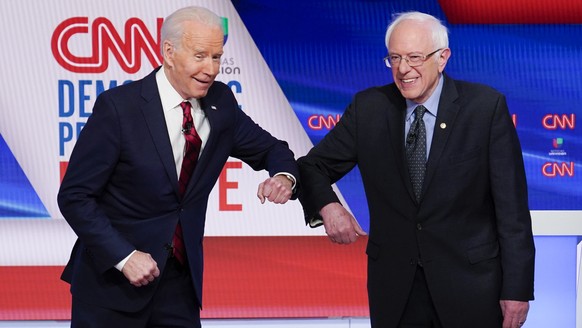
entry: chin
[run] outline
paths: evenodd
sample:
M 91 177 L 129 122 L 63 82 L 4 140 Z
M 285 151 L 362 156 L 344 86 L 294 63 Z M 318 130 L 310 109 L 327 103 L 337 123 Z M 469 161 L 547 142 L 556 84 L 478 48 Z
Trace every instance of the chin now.
M 414 100 L 419 97 L 418 93 L 404 90 L 401 90 L 401 93 L 403 97 L 410 100 Z
M 198 99 L 206 96 L 208 92 L 208 89 L 204 89 L 206 90 L 196 90 L 196 91 L 192 93 L 194 98 Z

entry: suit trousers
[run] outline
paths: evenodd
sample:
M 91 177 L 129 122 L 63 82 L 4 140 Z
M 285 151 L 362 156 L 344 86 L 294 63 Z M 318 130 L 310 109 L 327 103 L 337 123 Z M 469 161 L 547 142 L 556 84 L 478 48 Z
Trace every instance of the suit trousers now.
M 122 312 L 101 307 L 81 301 L 73 297 L 71 328 L 100 328 L 104 327 L 113 328 L 141 327 L 146 328 L 169 327 L 192 328 L 200 328 L 200 309 L 188 269 L 180 264 L 175 258 L 170 258 L 161 277 L 156 291 L 151 300 L 145 308 L 137 312 Z
M 424 270 L 421 266 L 417 266 L 413 284 L 409 297 L 399 324 L 397 328 L 441 328 L 443 327 L 436 312 L 425 277 Z

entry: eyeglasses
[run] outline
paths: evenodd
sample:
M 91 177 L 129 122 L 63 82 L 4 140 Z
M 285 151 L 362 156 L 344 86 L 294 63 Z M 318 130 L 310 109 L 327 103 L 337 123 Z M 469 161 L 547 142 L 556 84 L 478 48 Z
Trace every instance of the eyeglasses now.
M 390 68 L 398 66 L 403 58 L 410 67 L 415 67 L 420 66 L 428 59 L 433 55 L 439 51 L 443 50 L 445 48 L 440 48 L 426 55 L 423 55 L 419 53 L 412 53 L 406 56 L 402 56 L 397 54 L 390 54 L 383 59 L 386 66 Z

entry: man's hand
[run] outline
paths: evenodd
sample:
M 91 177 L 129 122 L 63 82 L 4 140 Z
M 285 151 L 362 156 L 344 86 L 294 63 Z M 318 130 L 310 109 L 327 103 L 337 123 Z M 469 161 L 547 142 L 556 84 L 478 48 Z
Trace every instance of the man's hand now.
M 153 259 L 150 254 L 138 251 L 135 251 L 129 258 L 123 267 L 122 272 L 132 285 L 138 287 L 147 285 L 160 275 L 160 272 L 156 263 Z
M 521 327 L 527 318 L 527 314 L 529 309 L 529 302 L 525 301 L 501 300 L 500 303 L 501 308 L 503 317 L 503 328 L 517 328 Z
M 356 219 L 340 204 L 336 202 L 337 203 L 331 203 L 323 207 L 320 211 L 320 215 L 322 216 L 326 233 L 332 242 L 340 244 L 349 244 L 356 241 L 359 236 L 366 235 L 366 233 L 360 226 Z
M 271 177 L 260 183 L 258 187 L 257 196 L 260 200 L 263 205 L 266 199 L 273 203 L 280 204 L 284 204 L 291 198 L 292 194 L 292 188 L 293 184 L 292 181 L 283 175 L 276 175 L 278 176 Z

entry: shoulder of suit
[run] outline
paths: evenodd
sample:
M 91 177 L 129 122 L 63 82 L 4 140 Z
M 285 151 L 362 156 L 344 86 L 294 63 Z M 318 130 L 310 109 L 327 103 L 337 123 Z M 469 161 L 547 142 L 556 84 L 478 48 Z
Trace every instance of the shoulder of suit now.
M 209 89 L 209 93 L 218 92 L 232 91 L 231 86 L 228 85 L 223 82 L 219 81 L 214 81 L 210 87 Z
M 214 97 L 217 95 L 224 96 L 225 93 L 229 94 L 233 94 L 232 87 L 220 81 L 214 81 L 212 85 L 210 87 L 207 94 L 207 97 Z
M 105 90 L 98 95 L 100 97 L 111 97 L 115 98 L 120 97 L 128 97 L 131 93 L 139 94 L 141 89 L 140 86 L 142 80 L 138 80 L 134 81 L 128 81 L 127 83 L 119 82 L 123 84 L 120 84 Z M 134 96 L 129 96 L 132 97 Z
M 360 91 L 355 94 L 354 99 L 362 100 L 377 101 L 381 101 L 390 100 L 390 101 L 403 100 L 404 99 L 395 84 L 391 83 L 386 85 L 378 86 L 371 87 Z
M 460 94 L 467 93 L 472 93 L 470 94 L 476 93 L 481 95 L 490 96 L 498 96 L 502 93 L 496 89 L 492 86 L 479 82 L 460 80 L 456 80 L 449 77 L 449 81 L 453 83 L 455 87 Z

